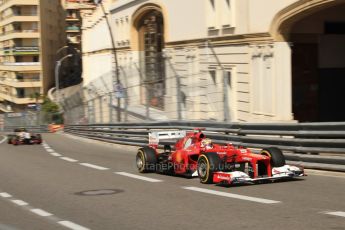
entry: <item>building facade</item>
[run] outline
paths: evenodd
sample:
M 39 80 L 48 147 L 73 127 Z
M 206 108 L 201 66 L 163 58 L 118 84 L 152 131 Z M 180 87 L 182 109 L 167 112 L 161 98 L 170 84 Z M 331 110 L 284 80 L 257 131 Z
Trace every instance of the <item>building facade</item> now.
M 89 87 L 102 77 L 109 80 L 100 91 L 116 90 L 113 84 L 117 77 L 112 75 L 117 61 L 120 69 L 119 77 L 127 93 L 123 103 L 127 110 L 140 113 L 141 105 L 163 115 L 164 119 L 216 120 L 248 122 L 345 121 L 345 109 L 338 103 L 345 98 L 345 14 L 345 1 L 321 0 L 190 0 L 128 0 L 108 1 L 104 0 L 103 4 L 110 13 L 111 24 L 117 60 L 114 59 L 113 45 L 102 12 L 98 6 L 93 14 L 83 25 L 83 75 L 85 88 Z M 93 107 L 100 108 L 101 102 Z
M 83 18 L 87 18 L 90 13 L 92 13 L 95 8 L 94 0 L 64 0 L 64 7 L 66 15 L 65 22 L 66 27 L 65 28 L 66 33 L 67 45 L 59 50 L 59 57 L 62 57 L 67 54 L 72 54 L 73 56 L 62 63 L 61 72 L 59 77 L 60 81 L 59 87 L 64 88 L 75 85 L 79 84 L 82 80 L 81 76 L 82 68 L 81 54 L 82 50 L 81 43 L 82 32 L 81 27 Z
M 0 3 L 0 109 L 3 112 L 11 112 L 22 111 L 28 108 L 28 105 L 37 103 L 41 101 L 40 96 L 46 93 L 54 84 L 54 70 L 56 54 L 56 50 L 65 44 L 64 25 L 64 12 L 60 1 L 19 0 L 1 0 Z

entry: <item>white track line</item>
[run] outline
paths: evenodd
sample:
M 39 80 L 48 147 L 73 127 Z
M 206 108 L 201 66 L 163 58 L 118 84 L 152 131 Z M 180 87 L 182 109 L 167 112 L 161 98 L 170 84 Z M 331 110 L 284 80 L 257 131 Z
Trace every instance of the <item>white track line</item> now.
M 29 204 L 24 201 L 20 200 L 12 200 L 10 201 L 20 206 L 24 206 Z
M 50 152 L 49 154 L 53 156 L 59 157 L 63 156 L 61 154 L 54 152 Z
M 271 200 L 254 197 L 247 196 L 229 193 L 223 192 L 207 189 L 200 188 L 196 187 L 181 187 L 184 189 L 198 192 L 210 194 L 220 196 L 231 198 L 239 199 L 249 201 L 267 204 L 271 204 L 280 203 L 280 201 Z
M 98 166 L 93 164 L 85 163 L 80 163 L 80 165 L 88 167 L 99 170 L 109 170 L 109 168 L 101 167 L 103 166 Z
M 57 157 L 62 157 L 62 155 L 56 152 L 55 151 L 55 150 L 46 145 L 44 145 L 45 150 L 51 155 Z M 77 162 L 75 161 L 70 161 L 73 162 Z M 66 160 L 69 161 L 71 160 Z M 70 157 L 69 159 L 71 159 Z
M 59 221 L 58 223 L 64 226 L 73 230 L 89 230 L 91 229 L 87 228 L 84 227 L 69 221 Z
M 50 220 L 63 226 L 70 229 L 75 230 L 91 230 L 89 229 L 77 224 L 70 221 L 64 220 L 44 210 L 31 207 L 28 203 L 22 200 L 16 199 L 11 199 L 12 195 L 9 194 L 5 192 L 1 192 L 3 193 L 0 193 L 0 197 L 6 198 L 10 198 L 8 200 L 19 206 L 26 206 L 21 208 L 23 208 L 23 209 L 31 212 L 42 217 L 46 217 Z M 1 223 L 0 225 L 0 229 L 2 229 L 1 227 Z
M 30 211 L 38 215 L 44 217 L 51 216 L 54 215 L 41 209 L 31 209 Z
M 345 212 L 340 211 L 337 211 L 333 212 L 325 212 L 324 214 L 337 216 L 341 217 L 345 217 Z
M 3 136 L 5 137 L 0 141 L 0 144 L 4 143 L 7 139 L 7 136 Z
M 126 176 L 128 177 L 137 179 L 150 182 L 162 182 L 162 180 L 155 179 L 147 177 L 141 176 L 134 174 L 123 172 L 114 172 L 114 173 L 119 175 Z
M 72 158 L 66 157 L 60 157 L 60 159 L 71 162 L 77 162 L 78 160 Z
M 0 196 L 4 198 L 8 198 L 13 196 L 5 192 L 2 193 L 0 193 Z

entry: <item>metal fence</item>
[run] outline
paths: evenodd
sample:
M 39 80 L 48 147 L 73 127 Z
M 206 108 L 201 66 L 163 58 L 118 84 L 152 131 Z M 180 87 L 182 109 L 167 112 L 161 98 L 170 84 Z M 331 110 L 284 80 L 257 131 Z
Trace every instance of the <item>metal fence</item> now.
M 307 168 L 341 171 L 345 171 L 345 123 L 325 123 L 275 124 L 254 124 L 214 122 L 186 122 L 172 121 L 170 122 L 136 122 L 116 124 L 72 125 L 65 127 L 65 132 L 75 135 L 107 142 L 137 146 L 143 146 L 148 144 L 148 132 L 155 130 L 175 130 L 179 129 L 188 130 L 193 130 L 194 127 L 205 128 L 206 135 L 211 138 L 217 143 L 232 143 L 237 146 L 242 146 L 257 149 L 269 147 L 277 147 L 283 150 L 287 160 L 299 163 L 303 165 Z M 160 144 L 173 144 L 173 142 L 163 142 Z
M 91 124 L 135 121 L 144 120 L 148 121 L 171 120 L 203 120 L 230 121 L 234 110 L 231 96 L 233 80 L 231 68 L 222 67 L 209 47 L 205 47 L 200 54 L 194 57 L 185 56 L 185 51 L 176 51 L 173 61 L 167 53 L 157 55 L 151 63 L 146 59 L 119 61 L 119 76 L 114 76 L 115 72 L 109 72 L 97 77 L 92 81 L 82 86 L 78 92 L 67 96 L 62 94 L 61 104 L 65 112 L 65 124 Z
M 13 129 L 13 128 L 22 127 L 31 127 L 35 129 L 42 129 L 36 127 L 47 127 L 47 125 L 55 123 L 61 123 L 63 122 L 62 115 L 61 113 L 49 113 L 41 111 L 24 111 L 26 112 L 15 113 L 11 113 L 3 114 L 0 118 L 0 131 L 9 131 Z

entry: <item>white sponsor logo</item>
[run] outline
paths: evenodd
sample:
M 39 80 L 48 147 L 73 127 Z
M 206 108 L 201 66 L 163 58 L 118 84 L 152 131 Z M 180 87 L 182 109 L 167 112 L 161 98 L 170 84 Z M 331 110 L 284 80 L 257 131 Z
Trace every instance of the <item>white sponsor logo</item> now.
M 243 160 L 247 161 L 251 161 L 252 159 L 253 158 L 243 157 Z
M 230 176 L 218 175 L 218 177 L 216 178 L 223 180 L 229 180 L 230 178 Z

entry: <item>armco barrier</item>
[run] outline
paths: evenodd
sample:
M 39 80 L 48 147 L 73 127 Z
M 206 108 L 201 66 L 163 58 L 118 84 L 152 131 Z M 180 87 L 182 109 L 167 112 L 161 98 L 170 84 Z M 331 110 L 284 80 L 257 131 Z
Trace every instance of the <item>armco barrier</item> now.
M 301 164 L 308 168 L 345 172 L 345 122 L 317 123 L 267 123 L 263 124 L 253 123 L 233 123 L 189 121 L 173 121 L 169 122 L 151 122 L 108 124 L 86 125 L 68 125 L 64 127 L 65 132 L 75 135 L 97 140 L 114 143 L 137 146 L 143 146 L 148 144 L 148 132 L 152 131 L 173 130 L 192 130 L 196 128 L 205 128 L 205 133 L 217 143 L 232 143 L 237 146 L 241 146 L 253 148 L 254 152 L 261 148 L 270 147 L 277 147 L 284 151 L 284 154 L 288 162 L 292 162 L 296 164 Z M 33 132 L 49 132 L 48 126 L 31 126 L 26 128 Z M 14 128 L 19 128 L 14 126 L 9 127 L 7 126 L 4 131 L 12 132 Z M 160 144 L 174 144 L 167 141 Z
M 46 125 L 42 125 L 38 126 L 5 126 L 4 130 L 2 131 L 7 132 L 12 132 L 15 130 L 13 129 L 20 128 L 24 128 L 31 132 L 38 133 L 47 133 L 48 131 L 48 126 Z
M 152 131 L 167 130 L 192 130 L 195 128 L 205 128 L 205 132 L 209 138 L 213 139 L 217 143 L 233 143 L 234 145 L 252 148 L 278 147 L 283 150 L 287 160 L 302 164 L 307 168 L 311 168 L 336 171 L 345 171 L 345 122 L 315 123 L 267 123 L 263 124 L 255 123 L 233 123 L 189 121 L 173 121 L 169 122 L 150 122 L 111 124 L 83 125 L 69 125 L 65 127 L 65 132 L 84 137 L 114 143 L 139 146 L 147 145 L 148 141 L 148 132 Z M 161 144 L 172 144 L 172 142 L 165 142 Z

